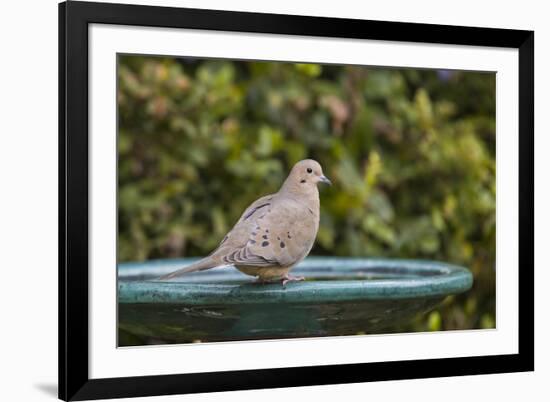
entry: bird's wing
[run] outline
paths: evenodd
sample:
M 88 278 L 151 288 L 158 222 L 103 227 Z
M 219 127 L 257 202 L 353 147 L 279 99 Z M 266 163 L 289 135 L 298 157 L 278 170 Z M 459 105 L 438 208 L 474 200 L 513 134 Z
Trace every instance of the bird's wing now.
M 230 232 L 226 235 L 212 255 L 222 263 L 227 264 L 257 266 L 269 266 L 278 265 L 277 261 L 253 254 L 249 248 L 251 236 L 256 220 L 267 212 L 271 206 L 274 195 L 268 195 L 258 199 L 254 202 L 246 209 Z

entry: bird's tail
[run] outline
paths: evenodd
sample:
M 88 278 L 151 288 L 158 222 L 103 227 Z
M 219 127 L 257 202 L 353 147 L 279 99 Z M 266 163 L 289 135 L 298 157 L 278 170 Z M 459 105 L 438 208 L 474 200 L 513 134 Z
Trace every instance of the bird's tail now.
M 175 271 L 166 275 L 159 277 L 158 280 L 167 280 L 184 275 L 190 273 L 204 270 L 212 268 L 219 266 L 219 264 L 212 256 L 208 256 L 192 264 Z

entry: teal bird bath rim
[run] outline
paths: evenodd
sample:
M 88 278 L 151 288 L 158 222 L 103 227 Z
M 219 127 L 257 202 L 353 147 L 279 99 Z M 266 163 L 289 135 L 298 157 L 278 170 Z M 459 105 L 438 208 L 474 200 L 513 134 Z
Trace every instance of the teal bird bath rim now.
M 303 282 L 261 284 L 231 267 L 219 268 L 191 274 L 169 281 L 155 280 L 161 276 L 191 263 L 197 259 L 177 259 L 118 264 L 119 346 L 207 341 L 218 341 L 380 333 L 388 327 L 407 323 L 418 314 L 425 313 L 437 306 L 446 296 L 465 292 L 472 287 L 472 274 L 465 268 L 443 262 L 412 260 L 317 257 L 309 257 L 296 267 L 291 273 L 307 277 Z

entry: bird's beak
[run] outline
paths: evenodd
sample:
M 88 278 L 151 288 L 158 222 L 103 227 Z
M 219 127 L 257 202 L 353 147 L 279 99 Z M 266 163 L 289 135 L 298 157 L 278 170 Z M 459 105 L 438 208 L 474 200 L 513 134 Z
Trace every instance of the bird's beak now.
M 332 183 L 326 176 L 322 175 L 320 177 L 320 182 L 325 183 L 329 185 L 332 185 Z

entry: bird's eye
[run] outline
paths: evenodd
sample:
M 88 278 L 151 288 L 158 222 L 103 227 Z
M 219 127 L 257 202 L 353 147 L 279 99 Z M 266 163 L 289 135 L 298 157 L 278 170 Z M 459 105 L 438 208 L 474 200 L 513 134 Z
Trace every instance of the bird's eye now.
M 312 169 L 311 168 L 307 168 L 307 172 L 310 173 L 312 173 Z

